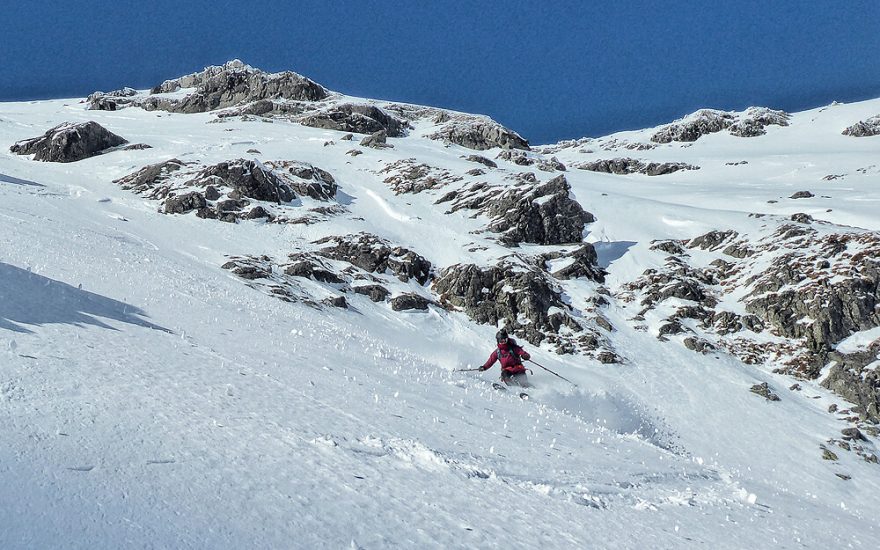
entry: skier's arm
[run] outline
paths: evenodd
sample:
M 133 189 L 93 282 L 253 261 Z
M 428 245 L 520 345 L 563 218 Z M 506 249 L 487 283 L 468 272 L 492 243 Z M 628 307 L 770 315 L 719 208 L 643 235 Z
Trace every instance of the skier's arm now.
M 518 347 L 516 351 L 519 356 L 526 360 L 530 360 L 530 354 L 527 352 L 521 347 Z
M 487 370 L 493 366 L 493 365 L 497 360 L 497 350 L 493 351 L 486 363 L 481 367 L 480 368 L 481 372 Z

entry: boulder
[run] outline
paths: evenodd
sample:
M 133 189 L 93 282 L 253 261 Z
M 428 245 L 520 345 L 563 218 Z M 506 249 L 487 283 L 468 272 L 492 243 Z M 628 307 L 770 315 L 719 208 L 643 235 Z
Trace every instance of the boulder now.
M 485 210 L 493 220 L 488 227 L 490 231 L 502 234 L 501 241 L 510 244 L 516 244 L 522 242 L 546 245 L 577 243 L 582 242 L 585 225 L 595 221 L 595 217 L 584 210 L 578 202 L 572 198 L 570 186 L 564 176 L 560 175 L 546 183 L 533 186 L 514 187 L 488 201 Z
M 54 127 L 41 136 L 17 142 L 9 148 L 11 152 L 20 155 L 34 155 L 34 160 L 40 161 L 65 163 L 74 162 L 98 155 L 111 148 L 127 143 L 125 139 L 113 133 L 94 121 L 83 123 L 65 123 Z
M 324 245 L 328 244 L 332 245 L 321 249 L 316 253 L 327 258 L 348 262 L 370 273 L 383 273 L 390 270 L 398 279 L 404 282 L 414 279 L 420 284 L 425 284 L 432 277 L 431 264 L 427 259 L 408 249 L 398 246 L 394 246 L 374 235 L 363 233 L 357 235 L 344 237 L 333 236 L 317 240 L 315 244 Z
M 582 332 L 582 327 L 571 315 L 561 296 L 561 292 L 556 283 L 540 270 L 527 270 L 517 266 L 502 263 L 492 267 L 483 268 L 472 264 L 458 264 L 445 269 L 434 282 L 434 290 L 440 297 L 440 303 L 449 308 L 460 308 L 477 323 L 508 327 L 534 345 L 546 339 L 557 342 L 560 330 L 564 327 L 571 332 Z
M 149 193 L 155 189 L 163 186 L 166 190 L 155 194 L 160 195 L 167 194 L 168 183 L 171 179 L 172 175 L 181 170 L 186 164 L 177 159 L 170 159 L 170 160 L 146 166 L 136 172 L 122 178 L 113 181 L 120 185 L 122 189 L 130 190 L 140 193 Z M 213 200 L 219 198 L 219 194 L 214 198 L 206 194 L 206 198 Z
M 388 148 L 393 147 L 389 144 L 387 144 L 387 132 L 384 130 L 380 130 L 366 137 L 361 140 L 360 145 L 364 147 L 368 147 L 376 149 Z
M 846 128 L 841 134 L 854 137 L 868 137 L 880 135 L 880 115 L 878 115 L 859 122 Z
M 412 293 L 406 293 L 391 299 L 390 304 L 394 311 L 413 310 L 428 310 L 428 305 L 432 302 L 426 298 Z
M 431 139 L 445 141 L 475 150 L 485 150 L 500 147 L 506 149 L 516 149 L 529 150 L 529 143 L 516 133 L 485 117 L 461 116 L 450 120 L 437 131 L 427 137 Z
M 267 73 L 249 66 L 236 59 L 223 65 L 206 67 L 203 71 L 175 79 L 166 81 L 151 90 L 151 94 L 166 94 L 192 88 L 192 92 L 179 99 L 152 95 L 133 103 L 149 110 L 157 109 L 181 113 L 199 113 L 264 100 L 320 101 L 329 95 L 326 89 L 305 77 L 293 72 Z
M 316 200 L 332 200 L 336 195 L 338 187 L 334 177 L 328 172 L 324 170 L 307 163 L 294 161 L 269 161 L 264 165 L 275 170 L 277 175 L 284 174 L 284 183 L 293 189 L 296 194 L 309 197 Z
M 461 157 L 466 160 L 482 164 L 487 167 L 492 168 L 497 168 L 497 164 L 493 161 L 485 157 L 478 155 L 473 154 Z
M 388 137 L 401 137 L 406 134 L 407 123 L 396 118 L 379 108 L 371 105 L 342 104 L 333 106 L 324 110 L 307 114 L 298 120 L 304 126 L 364 134 L 373 134 L 384 130 Z
M 190 211 L 206 207 L 206 201 L 204 195 L 198 192 L 191 192 L 178 196 L 173 196 L 166 199 L 163 208 L 164 213 L 169 214 L 183 214 Z
M 779 396 L 772 392 L 769 387 L 768 383 L 764 382 L 759 384 L 753 385 L 750 389 L 751 392 L 761 396 L 770 401 L 780 401 Z
M 391 293 L 383 286 L 376 284 L 366 285 L 356 286 L 352 289 L 355 293 L 365 295 L 369 297 L 371 301 L 376 302 L 384 301 Z
M 283 181 L 269 168 L 254 160 L 237 159 L 233 161 L 222 162 L 205 168 L 198 173 L 189 181 L 188 185 L 204 187 L 211 185 L 215 187 L 229 187 L 243 196 L 258 200 L 275 202 L 279 203 L 292 201 L 296 196 L 291 186 L 288 182 Z

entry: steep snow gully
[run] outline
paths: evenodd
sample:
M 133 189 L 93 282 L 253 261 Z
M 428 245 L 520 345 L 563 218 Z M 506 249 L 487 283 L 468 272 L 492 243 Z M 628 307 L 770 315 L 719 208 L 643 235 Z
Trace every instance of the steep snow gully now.
M 292 72 L 268 74 L 236 61 L 141 90 L 123 89 L 79 99 L 0 104 L 0 411 L 0 545 L 4 548 L 812 548 L 877 546 L 880 485 L 877 447 L 878 283 L 878 137 L 865 130 L 880 110 L 880 99 L 791 114 L 757 108 L 738 113 L 704 110 L 657 128 L 536 147 L 489 118 L 435 108 L 343 96 Z M 499 372 L 459 372 L 485 362 L 499 327 L 506 327 L 539 363 L 573 381 L 569 384 L 533 365 L 531 400 L 491 388 Z

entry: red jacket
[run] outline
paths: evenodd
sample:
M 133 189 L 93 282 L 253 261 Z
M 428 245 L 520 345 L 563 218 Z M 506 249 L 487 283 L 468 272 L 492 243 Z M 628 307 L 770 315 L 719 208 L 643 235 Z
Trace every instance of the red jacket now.
M 499 343 L 486 362 L 481 368 L 481 370 L 486 370 L 492 367 L 496 361 L 500 361 L 502 370 L 506 373 L 511 374 L 518 374 L 526 371 L 521 359 L 529 359 L 530 355 L 521 347 L 515 343 L 512 339 L 508 339 L 508 343 Z

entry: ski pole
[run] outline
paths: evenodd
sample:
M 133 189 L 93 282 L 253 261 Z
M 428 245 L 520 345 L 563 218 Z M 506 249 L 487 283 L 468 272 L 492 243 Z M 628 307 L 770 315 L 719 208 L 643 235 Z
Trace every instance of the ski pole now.
M 481 369 L 479 368 L 470 368 L 468 369 L 455 369 L 454 372 L 465 372 L 478 371 Z
M 543 369 L 560 378 L 573 385 L 573 386 L 578 387 L 578 385 L 564 377 L 532 360 L 528 359 L 528 361 Z

